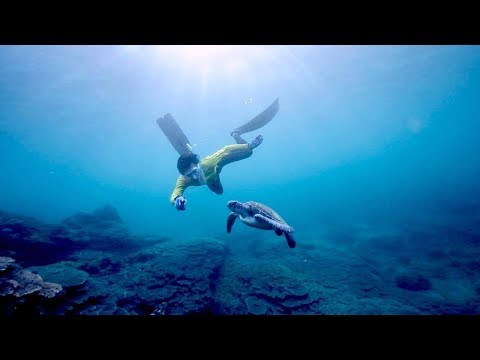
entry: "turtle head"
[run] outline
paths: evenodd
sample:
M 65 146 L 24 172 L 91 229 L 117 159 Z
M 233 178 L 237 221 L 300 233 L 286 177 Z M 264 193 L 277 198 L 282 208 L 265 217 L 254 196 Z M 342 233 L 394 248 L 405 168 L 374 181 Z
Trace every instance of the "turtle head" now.
M 244 203 L 234 200 L 227 202 L 227 207 L 233 212 L 239 215 L 243 216 L 247 216 L 249 208 Z

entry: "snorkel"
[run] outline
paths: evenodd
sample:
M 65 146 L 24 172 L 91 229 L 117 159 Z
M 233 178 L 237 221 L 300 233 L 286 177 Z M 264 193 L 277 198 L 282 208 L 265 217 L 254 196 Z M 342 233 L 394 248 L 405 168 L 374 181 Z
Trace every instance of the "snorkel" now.
M 205 176 L 204 173 L 203 168 L 200 162 L 196 165 L 196 166 L 194 170 L 192 171 L 190 175 L 193 179 L 198 181 L 203 184 L 207 183 L 206 182 Z

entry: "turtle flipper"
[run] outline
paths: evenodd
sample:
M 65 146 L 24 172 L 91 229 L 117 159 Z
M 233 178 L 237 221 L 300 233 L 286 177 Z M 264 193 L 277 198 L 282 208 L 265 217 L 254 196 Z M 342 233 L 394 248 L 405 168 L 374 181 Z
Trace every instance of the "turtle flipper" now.
M 285 224 L 272 219 L 266 217 L 260 214 L 255 214 L 254 217 L 257 221 L 264 223 L 266 223 L 272 226 L 274 230 L 279 230 L 283 232 L 291 233 L 295 231 L 294 228 L 291 227 Z
M 228 217 L 227 220 L 227 233 L 230 233 L 232 228 L 234 224 L 236 219 L 237 219 L 238 215 L 232 212 L 231 212 Z
M 283 232 L 281 230 L 277 229 L 274 230 L 277 236 L 282 236 L 283 234 Z
M 284 234 L 286 238 L 288 245 L 291 248 L 295 248 L 296 246 L 296 242 L 292 234 L 290 233 L 284 232 Z

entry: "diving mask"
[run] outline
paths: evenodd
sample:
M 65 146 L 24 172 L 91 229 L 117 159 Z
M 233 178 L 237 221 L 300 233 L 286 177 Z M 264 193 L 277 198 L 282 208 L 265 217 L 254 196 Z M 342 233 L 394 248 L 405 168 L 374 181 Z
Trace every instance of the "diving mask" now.
M 199 181 L 203 183 L 205 180 L 204 173 L 202 167 L 200 163 L 199 163 L 195 165 L 193 163 L 191 167 L 189 168 L 185 174 L 185 176 L 187 176 L 195 180 Z

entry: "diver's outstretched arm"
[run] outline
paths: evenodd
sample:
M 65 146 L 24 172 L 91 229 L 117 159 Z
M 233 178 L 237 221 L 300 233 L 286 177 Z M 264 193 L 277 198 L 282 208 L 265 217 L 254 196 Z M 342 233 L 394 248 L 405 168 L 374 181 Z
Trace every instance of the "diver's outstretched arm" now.
M 236 128 L 230 133 L 238 143 L 248 143 L 239 136 L 242 134 L 247 133 L 258 129 L 264 126 L 273 119 L 273 118 L 277 113 L 279 109 L 279 98 L 277 98 L 270 106 L 261 113 L 251 120 L 245 124 Z M 238 142 L 242 140 L 244 142 Z

